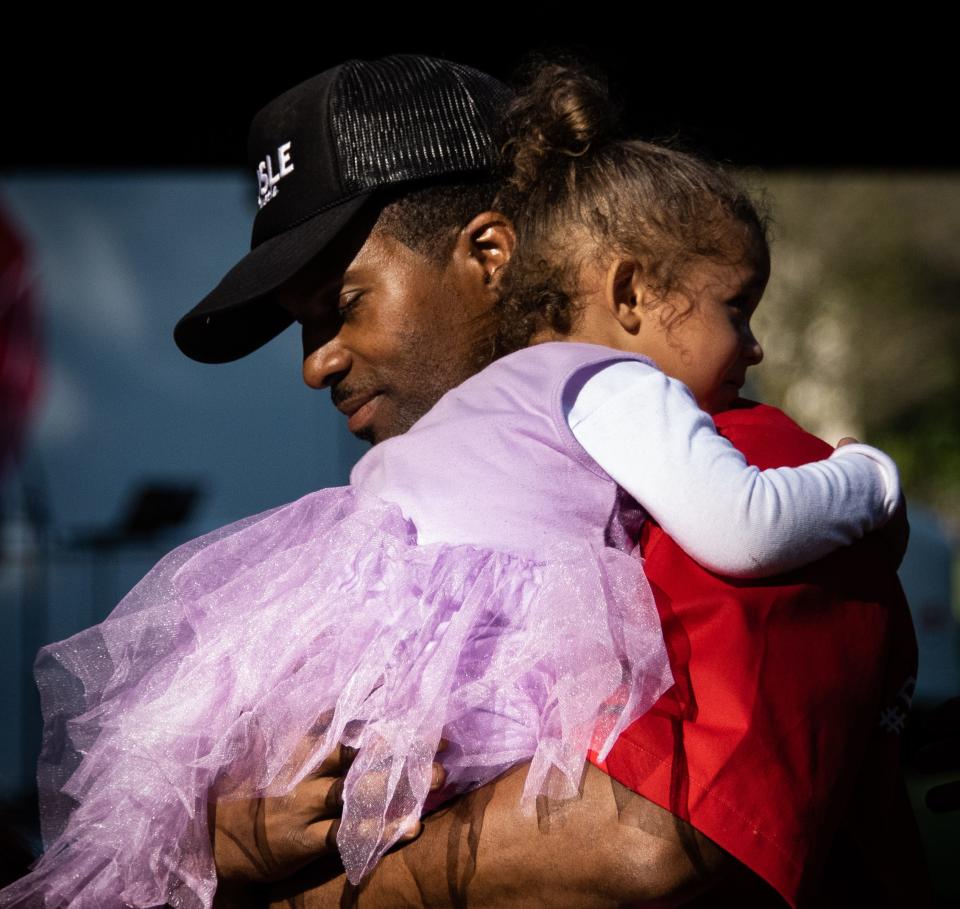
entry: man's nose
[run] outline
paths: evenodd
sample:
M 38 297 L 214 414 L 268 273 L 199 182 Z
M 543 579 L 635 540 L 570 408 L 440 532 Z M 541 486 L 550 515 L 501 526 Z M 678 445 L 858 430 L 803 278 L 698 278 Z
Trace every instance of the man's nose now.
M 349 372 L 352 361 L 349 351 L 335 338 L 317 346 L 308 344 L 305 335 L 304 342 L 303 379 L 307 386 L 317 389 L 323 389 L 335 383 Z

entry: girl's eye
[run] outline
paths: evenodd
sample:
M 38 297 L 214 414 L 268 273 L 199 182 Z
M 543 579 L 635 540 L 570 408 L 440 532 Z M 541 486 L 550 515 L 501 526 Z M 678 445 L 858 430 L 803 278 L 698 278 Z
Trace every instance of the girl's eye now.
M 749 322 L 750 318 L 750 313 L 748 307 L 748 299 L 742 297 L 736 297 L 728 301 L 727 305 L 732 317 L 739 323 Z

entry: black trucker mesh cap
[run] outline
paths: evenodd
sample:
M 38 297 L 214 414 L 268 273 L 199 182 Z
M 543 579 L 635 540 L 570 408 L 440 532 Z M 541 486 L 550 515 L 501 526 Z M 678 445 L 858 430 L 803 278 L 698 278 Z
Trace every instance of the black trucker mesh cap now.
M 495 162 L 497 129 L 509 89 L 491 76 L 457 63 L 421 56 L 401 55 L 374 61 L 352 60 L 319 74 L 284 93 L 257 114 L 249 130 L 248 157 L 257 179 L 258 205 L 249 252 L 198 305 L 179 320 L 173 335 L 183 354 L 202 362 L 214 363 L 232 361 L 256 350 L 292 323 L 291 316 L 271 300 L 270 294 L 327 247 L 376 190 L 426 178 L 491 171 Z

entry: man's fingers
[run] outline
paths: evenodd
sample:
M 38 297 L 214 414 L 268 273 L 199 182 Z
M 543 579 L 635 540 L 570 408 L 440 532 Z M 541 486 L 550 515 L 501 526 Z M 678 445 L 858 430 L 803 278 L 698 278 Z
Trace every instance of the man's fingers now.
M 309 825 L 306 829 L 306 834 L 302 840 L 302 846 L 305 854 L 318 855 L 338 852 L 337 837 L 341 822 L 339 819 L 319 821 Z M 423 826 L 419 819 L 406 823 L 398 841 L 404 843 L 413 840 L 422 832 Z M 371 829 L 375 829 L 377 824 L 370 824 Z M 367 829 L 365 824 L 362 829 Z M 395 830 L 397 822 L 393 826 Z
M 320 776 L 307 778 L 298 785 L 295 790 L 297 800 L 298 814 L 303 818 L 305 823 L 311 823 L 338 818 L 342 814 L 343 804 L 344 778 L 340 776 Z
M 317 848 L 321 849 L 327 854 L 338 854 L 337 840 L 337 836 L 340 825 L 340 819 L 330 821 L 323 821 L 312 825 L 308 828 L 312 838 L 316 844 Z
M 410 823 L 402 833 L 400 838 L 399 843 L 406 843 L 418 837 L 422 831 L 423 825 L 421 821 L 417 820 Z
M 332 776 L 343 776 L 349 768 L 357 754 L 357 750 L 341 743 L 336 746 L 313 773 L 313 777 Z
M 339 745 L 337 751 L 330 755 L 316 772 L 300 783 L 290 795 L 296 798 L 299 814 L 310 819 L 308 823 L 314 826 L 337 819 L 342 815 L 344 803 L 345 777 L 350 764 L 356 756 L 356 750 Z M 352 799 L 372 804 L 386 803 L 389 771 L 385 770 L 369 770 L 353 780 Z M 438 761 L 431 764 L 429 791 L 437 791 L 445 785 L 447 776 L 444 768 Z M 420 835 L 419 821 L 413 822 L 403 839 L 408 840 Z M 310 836 L 314 842 L 318 834 L 315 830 Z
M 323 801 L 323 817 L 327 818 L 340 816 L 343 808 L 344 777 L 338 777 L 333 779 L 328 788 Z
M 312 777 L 335 776 L 343 776 L 349 769 L 357 755 L 358 750 L 340 742 L 312 773 Z M 447 750 L 449 742 L 441 738 L 436 750 L 438 755 Z M 435 763 L 435 767 L 440 765 Z
M 338 817 L 342 814 L 345 782 L 345 776 L 316 776 L 305 781 L 297 787 L 297 796 L 306 811 L 311 813 L 315 822 Z M 386 797 L 387 771 L 369 771 L 356 779 L 353 785 L 353 798 L 371 802 L 384 801 Z M 438 778 L 445 779 L 441 767 L 431 780 L 431 788 L 435 788 L 432 780 Z
M 851 437 L 843 437 L 838 443 L 836 447 L 838 448 L 850 444 L 858 444 L 858 439 Z

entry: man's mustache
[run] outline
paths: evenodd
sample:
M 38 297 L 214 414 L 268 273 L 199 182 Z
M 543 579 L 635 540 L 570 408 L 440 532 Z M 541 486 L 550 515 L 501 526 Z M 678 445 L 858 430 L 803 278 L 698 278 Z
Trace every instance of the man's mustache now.
M 355 383 L 347 385 L 344 381 L 330 387 L 331 398 L 333 405 L 339 409 L 346 402 L 352 399 L 370 396 L 382 390 L 379 386 L 375 386 L 371 384 L 359 383 Z

